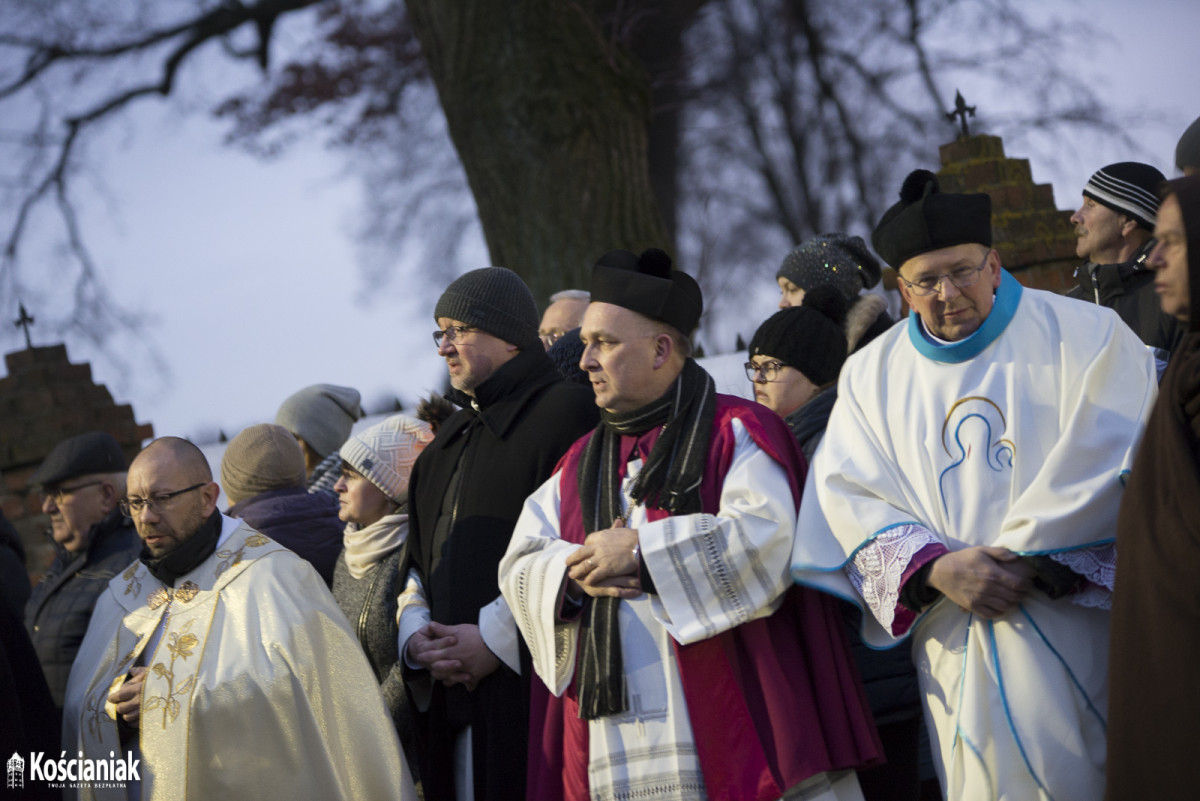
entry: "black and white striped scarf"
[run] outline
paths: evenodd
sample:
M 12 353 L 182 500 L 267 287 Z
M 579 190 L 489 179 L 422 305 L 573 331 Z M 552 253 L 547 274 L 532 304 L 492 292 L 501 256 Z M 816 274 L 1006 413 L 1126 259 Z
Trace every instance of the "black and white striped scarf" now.
M 609 529 L 622 514 L 619 454 L 621 436 L 641 434 L 660 425 L 664 427 L 630 490 L 633 504 L 662 509 L 673 515 L 693 514 L 702 511 L 701 487 L 715 416 L 715 385 L 711 376 L 690 357 L 672 387 L 659 399 L 637 410 L 623 413 L 601 412 L 601 421 L 581 456 L 578 486 L 585 533 Z M 618 627 L 618 598 L 592 598 L 582 619 L 579 688 L 580 716 L 588 720 L 621 713 L 628 708 Z

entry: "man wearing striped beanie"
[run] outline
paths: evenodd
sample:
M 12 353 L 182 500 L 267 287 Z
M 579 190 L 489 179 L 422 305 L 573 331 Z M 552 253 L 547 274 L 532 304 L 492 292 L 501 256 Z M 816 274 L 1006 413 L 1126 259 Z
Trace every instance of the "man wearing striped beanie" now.
M 1154 287 L 1154 273 L 1146 268 L 1145 262 L 1154 244 L 1152 235 L 1159 204 L 1158 188 L 1167 179 L 1157 168 L 1139 162 L 1120 162 L 1103 167 L 1091 176 L 1084 188 L 1082 205 L 1070 218 L 1077 237 L 1076 254 L 1086 261 L 1076 273 L 1078 283 L 1067 295 L 1113 309 L 1154 353 L 1161 373 L 1171 352 L 1182 337 L 1183 329 L 1175 319 L 1162 313 Z

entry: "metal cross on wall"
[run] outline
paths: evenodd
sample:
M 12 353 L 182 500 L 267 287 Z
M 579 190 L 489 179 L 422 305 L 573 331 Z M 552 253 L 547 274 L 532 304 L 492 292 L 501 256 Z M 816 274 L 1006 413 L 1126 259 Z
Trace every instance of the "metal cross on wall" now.
M 955 107 L 953 111 L 947 113 L 946 116 L 949 121 L 953 123 L 957 118 L 961 118 L 961 137 L 966 138 L 970 136 L 967 121 L 968 116 L 975 117 L 976 106 L 968 106 L 961 94 L 956 88 Z
M 23 328 L 27 349 L 33 349 L 29 332 L 30 326 L 35 322 L 35 318 L 29 315 L 25 309 L 23 303 L 19 303 L 20 317 L 14 322 L 14 326 Z

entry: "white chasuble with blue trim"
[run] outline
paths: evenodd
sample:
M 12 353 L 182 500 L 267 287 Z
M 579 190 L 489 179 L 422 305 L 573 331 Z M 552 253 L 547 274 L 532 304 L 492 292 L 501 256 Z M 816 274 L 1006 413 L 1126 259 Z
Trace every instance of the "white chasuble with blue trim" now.
M 1059 553 L 1113 542 L 1123 480 L 1157 392 L 1153 361 L 1142 343 L 1110 310 L 1036 290 L 1024 289 L 1005 271 L 990 316 L 973 336 L 949 345 L 931 340 L 913 315 L 847 361 L 840 378 L 838 399 L 808 477 L 793 556 L 793 577 L 863 604 L 842 569 L 859 550 L 895 532 L 925 531 L 952 550 L 979 545 L 1001 546 L 1022 554 Z M 1096 799 L 1103 795 L 1108 612 L 1033 592 L 1019 609 L 994 622 L 974 617 L 944 599 L 931 606 L 909 631 L 940 776 L 951 799 Z M 863 636 L 874 646 L 887 647 L 900 641 L 866 613 Z

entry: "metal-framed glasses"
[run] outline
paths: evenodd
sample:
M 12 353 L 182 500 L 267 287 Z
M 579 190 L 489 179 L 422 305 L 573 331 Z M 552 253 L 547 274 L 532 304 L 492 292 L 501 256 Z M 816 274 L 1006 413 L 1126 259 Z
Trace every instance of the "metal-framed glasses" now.
M 959 289 L 966 289 L 978 282 L 980 275 L 988 260 L 989 252 L 978 266 L 962 266 L 944 274 L 923 277 L 916 281 L 908 281 L 901 274 L 900 279 L 916 296 L 928 296 L 942 291 L 943 281 L 948 281 Z
M 551 347 L 560 339 L 565 335 L 566 331 L 549 331 L 544 333 L 540 333 L 539 338 L 547 350 Z
M 440 348 L 444 339 L 446 342 L 453 343 L 457 342 L 462 335 L 471 331 L 476 330 L 474 326 L 460 325 L 452 325 L 443 330 L 439 330 L 431 333 L 436 346 Z
M 787 366 L 777 360 L 773 360 L 757 365 L 749 361 L 743 364 L 748 379 L 753 383 L 757 383 L 761 374 L 764 382 L 772 382 L 778 379 L 780 371 Z
M 206 486 L 208 482 L 202 482 L 177 491 L 154 494 L 149 498 L 130 497 L 122 500 L 119 505 L 123 514 L 128 517 L 138 514 L 148 508 L 153 512 L 158 513 L 166 509 L 177 496 Z
M 43 502 L 48 498 L 52 498 L 56 506 L 62 505 L 68 496 L 84 488 L 105 483 L 101 480 L 94 480 L 69 487 L 58 486 L 51 488 L 43 488 L 40 495 Z

